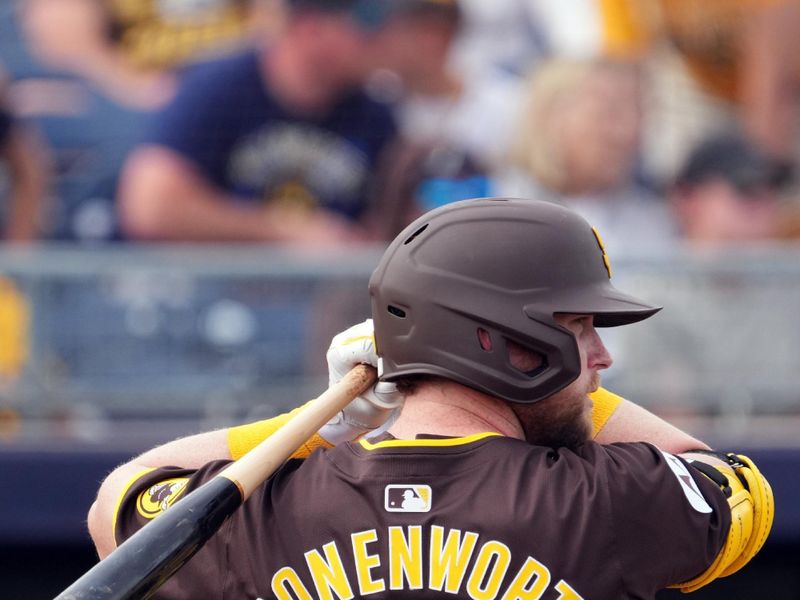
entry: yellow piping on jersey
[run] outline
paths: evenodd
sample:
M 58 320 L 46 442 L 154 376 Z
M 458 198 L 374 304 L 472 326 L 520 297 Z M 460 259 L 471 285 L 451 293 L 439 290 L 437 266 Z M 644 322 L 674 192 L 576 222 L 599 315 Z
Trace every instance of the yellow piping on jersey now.
M 360 440 L 360 444 L 367 450 L 373 450 L 381 448 L 412 447 L 443 447 L 464 445 L 490 437 L 501 436 L 501 434 L 496 432 L 485 432 L 463 437 L 440 439 L 391 440 L 373 443 L 365 439 Z

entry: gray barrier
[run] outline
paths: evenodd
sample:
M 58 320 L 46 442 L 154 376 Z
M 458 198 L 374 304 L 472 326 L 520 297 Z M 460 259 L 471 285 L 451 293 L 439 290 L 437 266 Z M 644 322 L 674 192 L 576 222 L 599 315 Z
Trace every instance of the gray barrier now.
M 145 422 L 152 431 L 158 422 L 225 423 L 281 411 L 315 394 L 325 383 L 324 351 L 333 332 L 368 315 L 367 280 L 382 249 L 317 253 L 248 246 L 183 246 L 73 248 L 65 247 L 0 251 L 0 434 L 101 436 L 102 427 L 121 422 Z M 666 307 L 651 321 L 603 333 L 617 361 L 604 379 L 608 387 L 693 427 L 723 427 L 743 435 L 786 436 L 800 408 L 800 248 L 772 247 L 749 250 L 687 251 L 676 254 L 615 260 L 616 285 Z

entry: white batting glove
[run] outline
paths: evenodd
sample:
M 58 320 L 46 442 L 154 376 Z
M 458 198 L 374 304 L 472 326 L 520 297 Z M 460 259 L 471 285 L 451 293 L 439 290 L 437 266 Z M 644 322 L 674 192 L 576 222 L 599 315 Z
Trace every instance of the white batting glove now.
M 387 382 L 377 382 L 372 388 L 354 400 L 330 421 L 320 429 L 319 434 L 334 445 L 355 439 L 364 434 L 376 434 L 386 430 L 398 415 L 403 403 L 403 397 L 397 390 L 395 384 Z M 326 355 L 329 373 L 329 381 L 331 385 L 341 380 L 345 374 L 358 364 L 368 364 L 378 368 L 378 358 L 375 347 L 372 318 L 350 328 L 334 337 Z

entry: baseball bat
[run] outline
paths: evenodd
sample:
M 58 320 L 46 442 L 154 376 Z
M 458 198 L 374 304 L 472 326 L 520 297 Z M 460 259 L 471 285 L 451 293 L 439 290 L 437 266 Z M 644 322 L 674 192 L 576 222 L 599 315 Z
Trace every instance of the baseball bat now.
M 143 600 L 149 597 L 193 556 L 214 534 L 231 514 L 299 447 L 348 404 L 372 385 L 378 379 L 375 369 L 366 365 L 357 365 L 339 382 L 329 388 L 277 431 L 213 478 L 183 498 L 132 536 L 59 595 L 55 600 Z

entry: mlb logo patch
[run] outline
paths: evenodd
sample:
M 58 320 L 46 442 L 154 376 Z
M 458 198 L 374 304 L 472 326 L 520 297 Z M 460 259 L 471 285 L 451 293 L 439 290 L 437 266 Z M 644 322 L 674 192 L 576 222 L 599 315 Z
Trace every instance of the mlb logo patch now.
M 431 508 L 432 491 L 429 485 L 413 485 L 391 484 L 386 486 L 385 491 L 385 502 L 384 506 L 386 511 L 391 512 L 420 513 L 429 512 Z

